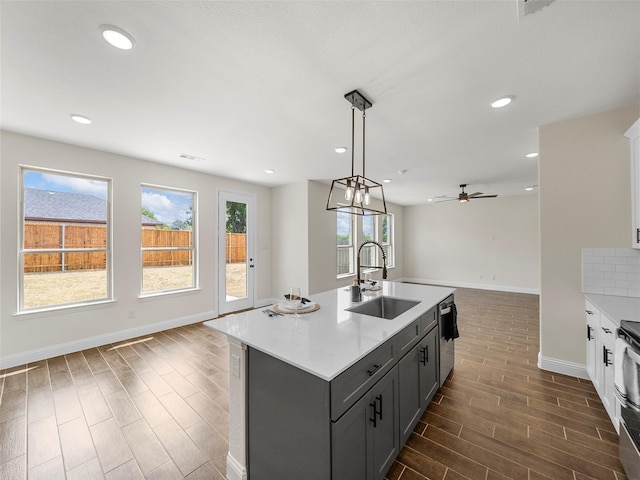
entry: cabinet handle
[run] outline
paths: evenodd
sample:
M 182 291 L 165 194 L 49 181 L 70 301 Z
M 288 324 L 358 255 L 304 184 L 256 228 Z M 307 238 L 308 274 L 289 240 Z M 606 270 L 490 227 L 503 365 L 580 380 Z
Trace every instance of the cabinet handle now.
M 376 428 L 377 426 L 377 419 L 382 420 L 382 395 L 377 395 L 374 401 L 369 404 L 373 409 L 373 417 L 368 420 L 373 423 L 373 427 Z M 378 401 L 379 403 L 379 410 L 378 407 Z
M 603 327 L 602 326 L 602 330 L 607 334 L 611 333 L 611 330 L 607 328 Z
M 609 359 L 609 355 L 613 352 L 609 351 L 606 346 L 603 346 L 603 364 L 604 362 L 605 366 L 609 366 L 613 364 L 612 363 Z
M 373 376 L 382 366 L 381 364 L 375 364 L 373 369 L 372 370 L 368 370 L 367 372 L 369 376 Z
M 591 329 L 590 325 L 587 325 L 587 340 L 590 341 L 592 340 L 591 333 Z
M 375 412 L 379 417 L 380 420 L 382 420 L 382 395 L 378 395 L 377 397 L 376 395 L 376 404 L 379 400 L 380 407 L 378 411 L 376 408 Z
M 589 310 L 585 310 L 585 312 L 589 315 L 593 315 L 593 312 Z
M 636 233 L 636 243 L 640 243 L 640 228 L 637 228 Z
M 428 345 L 426 346 L 421 348 L 421 357 L 420 361 L 424 366 L 425 364 L 425 367 L 429 360 L 428 357 Z
M 373 423 L 373 427 L 376 428 L 377 426 L 377 415 L 376 417 L 377 411 L 377 400 L 373 401 L 375 402 L 370 403 L 370 407 L 374 408 L 373 409 L 373 418 L 370 418 L 369 421 Z

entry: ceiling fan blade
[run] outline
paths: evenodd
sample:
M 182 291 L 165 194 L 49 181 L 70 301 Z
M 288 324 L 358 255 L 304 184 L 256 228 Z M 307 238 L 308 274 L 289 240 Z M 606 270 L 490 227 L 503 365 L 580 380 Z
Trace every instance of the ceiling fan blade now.
M 444 199 L 434 202 L 436 203 L 448 202 L 451 201 L 458 200 L 458 198 L 456 197 L 438 197 L 440 198 L 444 198 Z M 436 198 L 438 198 L 437 196 Z
M 474 199 L 489 198 L 494 198 L 498 196 L 499 195 L 483 195 L 481 196 L 477 196 L 473 197 Z
M 472 194 L 468 194 L 468 197 L 475 197 L 479 195 L 482 195 L 482 192 L 476 192 Z

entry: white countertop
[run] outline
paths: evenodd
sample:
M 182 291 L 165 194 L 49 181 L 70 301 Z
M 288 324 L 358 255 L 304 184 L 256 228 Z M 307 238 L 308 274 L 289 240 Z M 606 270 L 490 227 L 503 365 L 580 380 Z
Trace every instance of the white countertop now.
M 584 297 L 597 308 L 600 312 L 604 314 L 619 327 L 621 320 L 626 320 L 640 322 L 640 298 L 598 294 L 593 294 L 583 293 Z
M 344 287 L 307 297 L 320 305 L 320 309 L 314 312 L 303 314 L 297 319 L 290 315 L 269 317 L 261 311 L 266 307 L 236 314 L 205 322 L 204 324 L 263 352 L 287 362 L 323 379 L 329 381 L 355 363 L 421 315 L 456 291 L 452 288 L 427 286 L 382 281 L 382 290 L 363 293 L 362 302 L 352 303 L 350 291 Z M 392 320 L 388 320 L 349 312 L 344 309 L 361 304 L 382 295 L 422 302 Z

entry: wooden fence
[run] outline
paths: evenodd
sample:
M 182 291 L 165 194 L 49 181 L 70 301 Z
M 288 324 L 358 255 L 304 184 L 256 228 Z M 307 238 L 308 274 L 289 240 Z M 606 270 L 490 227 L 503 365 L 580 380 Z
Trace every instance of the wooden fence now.
M 47 224 L 26 224 L 24 234 L 25 249 L 92 248 L 106 248 L 106 228 L 102 226 Z M 46 252 L 25 254 L 24 273 L 90 269 L 104 269 L 106 264 L 106 252 L 65 252 L 55 253 Z M 149 248 L 178 247 L 189 247 L 192 243 L 192 231 L 142 229 L 142 246 Z M 192 264 L 192 252 L 188 250 L 153 250 L 143 252 L 143 266 L 175 266 Z M 227 234 L 226 245 L 226 263 L 246 262 L 246 234 Z

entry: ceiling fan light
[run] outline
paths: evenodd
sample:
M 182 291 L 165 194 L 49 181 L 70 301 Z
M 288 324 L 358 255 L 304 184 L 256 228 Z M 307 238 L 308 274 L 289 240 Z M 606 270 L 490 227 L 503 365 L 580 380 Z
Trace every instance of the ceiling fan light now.
M 525 155 L 527 156 L 525 157 L 530 158 L 534 158 L 538 157 L 538 152 L 532 152 Z

